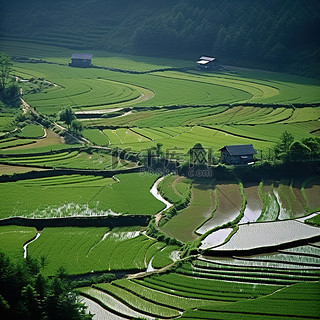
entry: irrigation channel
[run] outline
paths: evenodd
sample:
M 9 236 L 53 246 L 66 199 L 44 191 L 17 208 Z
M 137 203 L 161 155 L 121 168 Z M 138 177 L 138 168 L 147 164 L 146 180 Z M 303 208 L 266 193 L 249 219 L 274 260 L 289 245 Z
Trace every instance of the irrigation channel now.
M 33 242 L 39 238 L 41 233 L 39 232 L 38 232 L 35 238 L 34 238 L 29 241 L 23 246 L 24 254 L 24 259 L 28 258 L 27 257 L 27 248 L 29 244 Z
M 161 218 L 162 212 L 163 212 L 173 206 L 173 204 L 172 204 L 163 198 L 158 190 L 158 186 L 161 181 L 166 177 L 164 175 L 157 180 L 156 181 L 150 190 L 151 194 L 157 199 L 162 202 L 166 205 L 166 207 L 155 215 L 155 222 L 157 227 L 158 225 L 158 224 Z

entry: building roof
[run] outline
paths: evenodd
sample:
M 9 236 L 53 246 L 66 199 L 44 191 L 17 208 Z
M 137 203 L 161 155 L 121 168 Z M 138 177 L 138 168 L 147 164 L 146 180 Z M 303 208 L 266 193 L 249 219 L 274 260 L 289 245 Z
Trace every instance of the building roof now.
M 80 59 L 91 60 L 93 56 L 92 54 L 82 53 L 73 53 L 71 59 Z
M 245 145 L 236 145 L 224 146 L 224 147 L 220 149 L 220 151 L 225 150 L 231 155 L 239 156 L 248 155 L 252 155 L 257 153 L 252 144 L 247 144 Z
M 201 56 L 199 60 L 204 60 L 210 62 L 214 61 L 216 58 L 203 56 L 202 57 Z
M 204 65 L 209 63 L 211 61 L 204 60 L 200 60 L 196 62 L 199 64 Z

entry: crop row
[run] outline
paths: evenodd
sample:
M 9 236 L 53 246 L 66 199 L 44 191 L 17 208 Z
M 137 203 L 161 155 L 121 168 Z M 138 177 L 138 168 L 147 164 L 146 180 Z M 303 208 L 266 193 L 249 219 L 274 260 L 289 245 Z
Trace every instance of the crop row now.
M 46 91 L 46 94 L 43 93 L 27 94 L 25 99 L 31 104 L 36 104 L 42 112 L 47 113 L 50 111 L 51 114 L 58 110 L 56 106 L 62 106 L 70 104 L 70 100 L 76 107 L 90 106 L 94 106 L 106 104 L 112 104 L 135 99 L 140 96 L 140 92 L 128 85 L 121 84 L 105 80 L 97 79 L 58 79 L 60 88 L 56 87 L 51 88 Z
M 78 274 L 91 272 L 119 270 L 145 270 L 153 256 L 157 256 L 157 261 L 158 267 L 163 267 L 172 262 L 172 260 L 168 258 L 172 250 L 177 249 L 177 247 L 171 247 L 164 251 L 165 244 L 148 238 L 140 233 L 139 230 L 130 228 L 117 228 L 110 230 L 107 228 L 76 228 L 66 227 L 62 228 L 45 228 L 38 239 L 30 244 L 28 248 L 28 256 L 38 259 L 44 255 L 47 263 L 45 273 L 49 275 L 54 274 L 59 267 L 63 266 L 68 274 Z
M 218 265 L 207 267 L 209 268 L 204 267 L 190 266 L 185 265 L 182 269 L 178 269 L 178 271 L 184 274 L 198 277 L 203 278 L 208 278 L 226 280 L 230 281 L 253 282 L 264 283 L 268 284 L 272 283 L 277 284 L 289 284 L 294 283 L 300 281 L 316 281 L 320 279 L 320 273 L 312 274 L 297 274 L 299 273 L 291 274 L 288 272 L 283 272 L 280 270 L 272 270 L 272 273 L 267 270 L 262 271 L 260 270 L 255 270 L 252 268 L 247 269 L 245 268 L 233 268 L 229 266 Z
M 121 302 L 114 297 L 100 290 L 94 288 L 88 287 L 76 289 L 80 294 L 90 300 L 88 301 L 93 301 L 99 304 L 104 310 L 108 311 L 108 315 L 111 319 L 115 318 L 120 320 L 127 319 L 139 318 L 148 319 L 154 319 L 154 317 L 150 317 L 140 312 L 136 311 L 132 309 L 126 304 Z
M 252 256 L 250 257 L 236 257 L 232 259 L 210 259 L 210 260 L 205 257 L 200 258 L 192 262 L 192 266 L 202 269 L 209 270 L 223 269 L 227 270 L 242 271 L 255 271 L 263 273 L 265 272 L 270 273 L 276 273 L 290 275 L 296 275 L 300 276 L 307 275 L 313 276 L 315 277 L 320 276 L 320 271 L 316 265 L 307 267 L 303 263 L 303 257 L 301 257 L 301 261 L 297 263 L 292 263 L 284 261 L 277 261 L 276 259 L 273 261 L 260 259 L 256 259 Z M 272 256 L 276 256 L 275 252 Z M 256 265 L 255 262 L 259 262 Z
M 81 169 L 98 169 L 102 170 L 111 169 L 118 169 L 124 167 L 131 166 L 135 166 L 132 162 L 127 160 L 123 161 L 117 157 L 105 153 L 99 152 L 94 152 L 88 153 L 84 151 L 83 152 L 75 151 L 69 152 L 63 152 L 56 154 L 41 156 L 31 156 L 33 155 L 22 157 L 7 157 L 2 159 L 7 163 L 20 164 L 24 164 L 41 166 L 52 167 L 68 168 Z
M 104 178 L 101 176 L 88 176 L 78 175 L 74 174 L 76 175 L 60 176 L 48 177 L 28 180 L 24 181 L 18 181 L 15 183 L 19 184 L 31 186 L 60 186 L 70 184 L 74 186 L 78 185 L 85 186 L 91 185 L 102 186 L 116 182 L 111 178 Z
M 153 197 L 150 190 L 158 176 L 154 175 L 143 175 L 139 173 L 126 174 L 116 175 L 120 182 L 115 183 L 109 179 L 104 179 L 72 184 L 45 186 L 41 186 L 41 180 L 33 179 L 34 184 L 40 181 L 39 185 L 33 185 L 30 189 L 28 180 L 22 180 L 18 183 L 14 182 L 8 182 L 0 183 L 0 189 L 1 197 L 0 202 L 2 218 L 13 216 L 53 217 L 58 216 L 97 215 L 106 215 L 111 210 L 117 213 L 142 214 L 148 215 L 157 213 L 164 207 L 163 203 Z M 63 176 L 68 182 L 69 176 Z
M 194 298 L 225 301 L 236 301 L 240 299 L 247 298 L 254 295 L 257 296 L 268 294 L 280 288 L 279 286 L 269 286 L 262 284 L 242 283 L 235 280 L 235 282 L 223 281 L 213 279 L 196 277 L 196 275 L 186 275 L 179 272 L 177 273 L 170 273 L 159 276 L 153 276 L 141 279 L 133 280 L 134 281 L 144 286 L 154 288 L 160 291 L 164 290 L 170 292 L 175 295 L 179 295 Z
M 12 139 L 5 141 L 0 140 L 0 149 L 10 148 L 12 147 L 21 146 L 34 143 L 36 141 L 32 139 Z
M 131 308 L 137 311 L 144 313 L 148 315 L 153 316 L 164 318 L 169 318 L 176 317 L 180 314 L 177 310 L 158 304 L 161 302 L 156 302 L 137 295 L 128 290 L 122 288 L 113 284 L 100 284 L 93 286 L 116 298 L 122 302 L 127 304 Z
M 187 310 L 180 319 L 182 319 L 227 319 L 283 319 L 287 320 L 292 319 L 305 319 L 303 318 L 317 319 L 319 315 L 318 294 L 320 285 L 318 281 L 317 283 L 303 283 L 281 289 L 273 294 L 259 299 L 238 302 L 238 303 L 221 306 L 210 306 L 198 308 L 197 310 Z
M 0 226 L 0 252 L 10 256 L 11 259 L 18 260 L 23 258 L 23 245 L 30 240 L 36 236 L 36 229 L 31 227 L 9 226 Z

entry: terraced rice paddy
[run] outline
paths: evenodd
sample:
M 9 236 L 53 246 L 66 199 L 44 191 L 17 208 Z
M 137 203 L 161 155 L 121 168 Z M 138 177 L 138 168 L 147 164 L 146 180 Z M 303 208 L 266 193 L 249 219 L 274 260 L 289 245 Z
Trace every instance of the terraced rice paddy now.
M 181 211 L 178 215 L 169 220 L 162 228 L 164 232 L 177 239 L 184 242 L 191 241 L 197 238 L 197 236 L 194 232 L 195 228 L 202 223 L 202 222 L 210 217 L 215 206 L 215 194 L 213 188 L 212 182 L 208 182 L 207 184 L 193 184 L 191 191 L 191 200 L 189 206 Z
M 4 140 L 0 140 L 0 146 L 3 146 L 5 148 L 2 153 L 6 153 L 6 152 L 10 154 L 15 153 L 21 153 L 28 152 L 32 153 L 32 151 L 37 152 L 48 151 L 52 150 L 65 148 L 70 146 L 64 144 L 64 139 L 53 131 L 46 129 L 46 138 L 36 140 L 32 139 L 16 139 L 6 145 Z
M 32 239 L 36 236 L 36 229 L 32 227 L 8 226 L 0 226 L 0 251 L 5 254 L 9 256 L 15 260 L 21 260 L 24 254 L 23 247 L 24 244 Z
M 136 279 L 124 279 L 114 281 L 110 284 L 99 284 L 91 288 L 81 288 L 80 292 L 85 296 L 96 301 L 110 312 L 124 318 L 135 316 L 138 312 L 140 317 L 149 318 L 173 318 L 182 313 L 181 319 L 212 319 L 216 317 L 223 319 L 231 319 L 234 314 L 231 310 L 236 310 L 237 317 L 250 316 L 251 312 L 259 318 L 265 311 L 277 319 L 277 315 L 282 319 L 286 311 L 279 308 L 274 312 L 268 307 L 266 308 L 262 305 L 272 298 L 272 304 L 277 304 L 283 298 L 290 305 L 299 299 L 299 294 L 311 293 L 307 299 L 314 304 L 318 300 L 317 293 L 319 282 L 308 283 L 303 281 L 315 281 L 319 279 L 319 267 L 314 264 L 314 268 L 306 269 L 294 269 L 288 264 L 286 269 L 282 266 L 282 262 L 278 262 L 276 267 L 269 269 L 267 265 L 247 267 L 241 264 L 237 264 L 236 259 L 230 260 L 236 262 L 232 265 L 222 259 L 209 260 L 201 258 L 195 260 L 191 263 L 185 263 L 173 272 Z M 301 308 L 299 312 L 303 315 L 308 313 L 311 317 L 317 314 L 318 308 L 313 306 L 309 309 Z M 242 305 L 250 305 L 253 300 L 257 309 L 236 309 Z M 301 248 L 303 255 L 308 249 Z M 300 309 L 303 303 L 298 303 Z M 289 310 L 288 316 L 292 315 Z M 290 284 L 294 286 L 286 287 Z
M 320 235 L 320 230 L 316 227 L 309 226 L 296 221 L 289 220 L 287 221 L 280 221 L 268 223 L 260 223 L 240 225 L 238 231 L 233 235 L 229 241 L 221 246 L 214 249 L 219 255 L 219 251 L 234 252 L 248 251 L 260 248 L 268 248 L 287 243 L 291 243 L 299 240 L 312 238 Z
M 1 160 L 9 164 L 16 164 L 45 167 L 46 168 L 62 168 L 85 169 L 108 170 L 121 169 L 126 168 L 130 168 L 136 166 L 136 164 L 128 160 L 122 159 L 109 153 L 99 152 L 87 152 L 78 150 L 72 151 L 63 151 L 61 152 L 52 154 L 38 155 L 34 156 L 30 155 L 20 156 L 7 156 Z
M 70 227 L 37 229 L 17 226 L 0 226 L 0 249 L 18 261 L 24 255 L 45 261 L 43 272 L 53 276 L 59 267 L 64 267 L 67 273 L 74 275 L 107 272 L 144 273 L 127 278 L 78 289 L 90 310 L 107 319 L 130 319 L 134 317 L 150 319 L 319 319 L 319 242 L 312 242 L 320 236 L 319 229 L 306 223 L 319 224 L 319 215 L 303 217 L 320 210 L 319 176 L 305 177 L 304 181 L 289 179 L 263 181 L 244 186 L 236 181 L 199 180 L 173 175 L 166 176 L 159 182 L 158 191 L 174 208 L 162 211 L 166 206 L 149 191 L 160 176 L 137 173 L 118 174 L 108 177 L 86 174 L 73 174 L 35 178 L 34 174 L 24 176 L 31 179 L 0 183 L 0 218 L 17 216 L 49 218 L 127 214 L 156 216 L 159 229 L 158 240 L 146 235 L 143 228 Z M 14 63 L 15 76 L 20 77 L 25 100 L 39 112 L 50 116 L 54 122 L 61 107 L 70 106 L 77 112 L 94 112 L 99 116 L 109 111 L 116 113 L 99 118 L 80 119 L 84 127 L 82 134 L 90 148 L 68 148 L 81 145 L 68 145 L 62 137 L 50 130 L 30 123 L 17 135 L 13 115 L 2 112 L 0 118 L 0 149 L 1 157 L 0 173 L 6 174 L 55 168 L 95 170 L 130 169 L 137 164 L 110 154 L 110 149 L 124 149 L 143 158 L 149 147 L 164 157 L 178 160 L 181 165 L 189 159 L 188 150 L 198 143 L 212 150 L 215 162 L 223 145 L 252 143 L 261 158 L 273 158 L 272 149 L 285 129 L 298 140 L 317 135 L 320 129 L 319 81 L 305 78 L 253 70 L 230 69 L 233 73 L 202 73 L 191 69 L 184 72 L 157 69 L 192 66 L 193 62 L 139 57 L 117 56 L 95 51 L 94 65 L 110 69 L 91 68 L 81 69 L 67 67 L 71 50 L 9 41 L 6 45 L 8 51 L 15 55 L 40 58 L 55 63 Z M 51 34 L 41 40 L 45 43 L 62 36 Z M 167 235 L 186 244 L 180 249 Z M 116 72 L 117 68 L 136 72 L 132 73 Z M 83 43 L 89 44 L 89 36 L 83 35 Z M 233 258 L 217 257 L 229 254 Z M 108 30 L 98 30 L 99 35 Z M 36 234 L 41 235 L 31 243 Z M 102 145 L 107 151 L 98 150 Z M 246 256 L 251 249 L 252 256 Z
M 149 191 L 154 182 L 158 176 L 154 175 L 142 175 L 139 173 L 132 173 L 128 174 L 117 175 L 117 179 L 109 178 L 104 178 L 100 176 L 91 176 L 71 175 L 34 179 L 0 183 L 1 194 L 3 195 L 1 202 L 1 218 L 13 216 L 38 217 L 56 217 L 86 215 L 84 216 L 106 215 L 110 212 L 120 213 L 141 214 L 149 215 L 159 212 L 164 206 L 161 202 L 153 197 Z M 30 199 L 35 199 L 31 203 Z
M 161 194 L 165 196 L 169 201 L 170 203 L 174 203 L 177 207 L 178 206 L 186 202 L 188 197 L 190 196 L 191 180 L 187 178 L 174 175 L 170 175 L 165 177 L 159 185 L 158 189 L 160 190 Z
M 44 136 L 45 134 L 45 133 L 42 127 L 38 125 L 34 125 L 30 124 L 32 125 L 28 125 L 24 127 L 23 127 L 22 131 L 17 135 L 19 136 L 27 138 L 39 138 Z
M 13 130 L 15 127 L 13 123 L 14 118 L 12 114 L 2 112 L 4 113 L 0 113 L 0 133 L 3 133 L 9 131 Z M 1 134 L 0 135 L 1 138 Z
M 240 213 L 243 200 L 240 193 L 239 186 L 236 184 L 220 184 L 216 186 L 216 193 L 218 198 L 216 210 L 212 214 L 212 218 L 208 219 L 196 232 L 199 234 L 204 234 L 210 230 L 223 225 L 231 221 L 235 220 Z
M 98 228 L 77 228 L 66 227 L 62 228 L 45 228 L 41 233 L 39 238 L 28 246 L 28 256 L 38 259 L 43 256 L 46 258 L 47 264 L 45 271 L 47 275 L 54 275 L 60 266 L 64 267 L 68 274 L 81 274 L 95 272 L 121 270 L 134 270 L 132 271 L 146 270 L 149 263 L 154 256 L 158 256 L 158 267 L 164 267 L 173 262 L 169 257 L 171 251 L 178 249 L 178 247 L 172 247 L 167 250 L 160 250 L 166 247 L 165 243 L 150 239 L 140 233 L 140 229 L 134 228 L 115 228 L 111 230 L 102 227 Z

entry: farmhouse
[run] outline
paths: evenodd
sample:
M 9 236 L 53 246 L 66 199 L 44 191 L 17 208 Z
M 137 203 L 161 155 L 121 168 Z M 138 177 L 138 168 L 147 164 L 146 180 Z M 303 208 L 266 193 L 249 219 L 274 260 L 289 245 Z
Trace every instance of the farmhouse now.
M 254 160 L 253 157 L 257 152 L 256 151 L 253 147 L 251 143 L 246 145 L 236 145 L 224 146 L 224 147 L 220 149 L 221 153 L 221 162 L 227 164 L 246 164 L 251 162 Z
M 70 66 L 75 67 L 80 67 L 84 68 L 89 67 L 92 65 L 92 59 L 93 55 L 92 54 L 74 53 L 71 58 L 71 63 L 69 63 Z
M 216 60 L 217 59 L 213 57 L 209 57 L 203 56 L 202 57 L 201 56 L 197 62 L 199 70 L 211 70 L 220 69 L 220 67 Z

